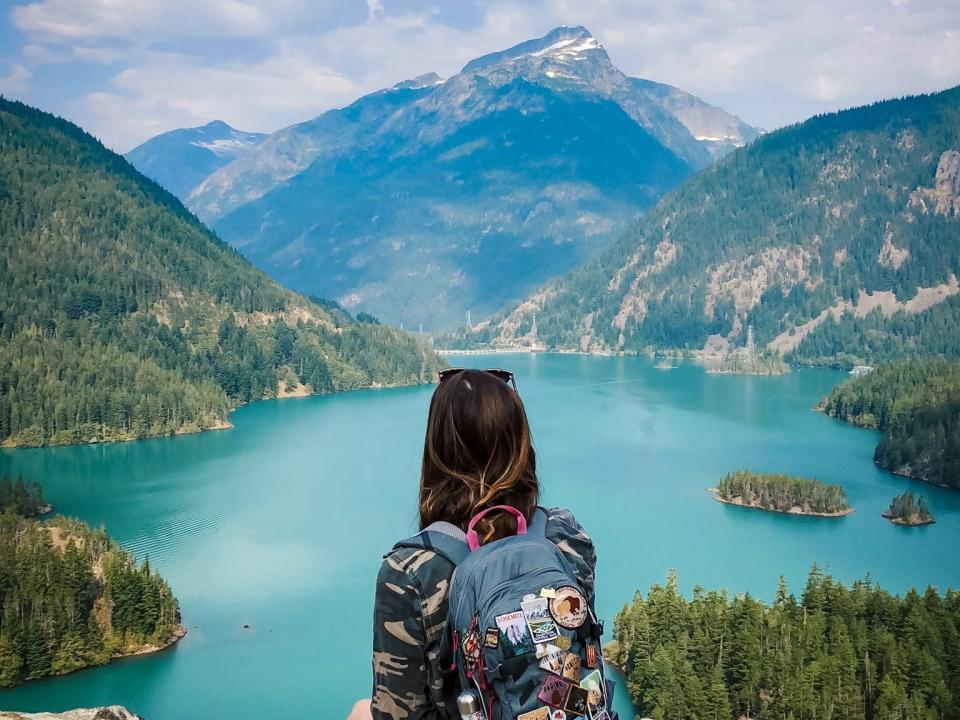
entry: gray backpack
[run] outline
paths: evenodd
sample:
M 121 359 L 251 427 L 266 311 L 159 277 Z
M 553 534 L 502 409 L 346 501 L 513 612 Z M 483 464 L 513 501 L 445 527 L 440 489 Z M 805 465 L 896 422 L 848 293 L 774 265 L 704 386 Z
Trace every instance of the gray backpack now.
M 521 512 L 506 505 L 488 508 L 471 519 L 465 537 L 446 523 L 436 523 L 398 546 L 430 548 L 456 565 L 449 592 L 448 628 L 461 691 L 473 690 L 481 713 L 461 713 L 472 720 L 576 720 L 618 720 L 612 709 L 613 682 L 605 678 L 600 641 L 603 629 L 569 561 L 554 543 L 545 537 L 547 511 L 537 507 L 528 526 Z M 492 510 L 512 513 L 517 521 L 517 534 L 480 546 L 474 525 Z

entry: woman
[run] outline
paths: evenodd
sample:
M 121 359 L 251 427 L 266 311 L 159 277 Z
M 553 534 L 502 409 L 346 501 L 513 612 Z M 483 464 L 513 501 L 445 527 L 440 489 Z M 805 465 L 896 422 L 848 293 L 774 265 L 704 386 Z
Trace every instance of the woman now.
M 443 370 L 429 410 L 419 492 L 419 527 L 431 527 L 462 538 L 471 517 L 486 507 L 505 504 L 519 509 L 529 521 L 537 505 L 540 490 L 528 421 L 511 373 L 501 370 Z M 459 718 L 455 699 L 459 690 L 456 672 L 451 667 L 451 643 L 446 631 L 447 595 L 454 565 L 443 556 L 429 549 L 401 547 L 386 555 L 377 580 L 374 619 L 373 662 L 374 682 L 372 699 L 357 703 L 349 720 L 425 720 Z M 569 559 L 592 604 L 595 554 L 591 540 L 567 510 L 549 509 L 546 534 Z M 485 543 L 516 533 L 516 521 L 506 513 L 494 512 L 481 519 L 476 529 Z

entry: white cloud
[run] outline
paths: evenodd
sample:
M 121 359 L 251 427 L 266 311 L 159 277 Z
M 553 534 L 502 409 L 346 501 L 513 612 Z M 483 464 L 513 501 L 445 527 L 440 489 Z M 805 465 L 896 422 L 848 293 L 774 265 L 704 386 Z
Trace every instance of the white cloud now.
M 21 93 L 25 90 L 32 75 L 29 69 L 18 63 L 14 63 L 6 75 L 0 75 L 0 93 L 8 96 Z
M 318 65 L 295 49 L 284 48 L 261 64 L 234 63 L 215 67 L 199 66 L 192 58 L 173 55 L 151 56 L 116 75 L 108 92 L 92 92 L 76 101 L 71 116 L 117 150 L 125 151 L 155 134 L 177 127 L 199 125 L 215 118 L 222 119 L 237 127 L 252 130 L 270 130 L 314 115 L 330 106 L 348 103 L 360 92 L 352 81 L 331 70 Z
M 258 35 L 270 31 L 269 15 L 255 3 L 235 0 L 39 0 L 13 9 L 12 16 L 15 26 L 23 32 L 37 36 L 67 39 L 113 38 L 127 38 L 136 33 L 146 33 L 154 39 L 200 34 L 210 32 L 230 36 Z
M 768 128 L 794 122 L 812 114 L 892 96 L 937 89 L 960 83 L 960 17 L 955 0 L 918 3 L 870 0 L 806 0 L 801 3 L 771 0 L 688 0 L 680 4 L 649 0 L 608 0 L 592 3 L 570 0 L 483 0 L 469 23 L 456 21 L 461 3 L 440 4 L 421 10 L 381 0 L 124 0 L 38 0 L 14 9 L 12 19 L 27 41 L 18 64 L 0 83 L 23 88 L 31 83 L 30 67 L 58 56 L 95 64 L 117 63 L 123 69 L 99 85 L 82 89 L 63 110 L 123 151 L 159 131 L 221 118 L 247 130 L 272 130 L 348 102 L 362 94 L 431 70 L 447 77 L 472 58 L 542 34 L 558 24 L 585 24 L 607 49 L 614 63 L 627 73 L 673 84 Z M 216 41 L 202 58 L 187 50 L 190 38 L 237 38 L 237 48 Z M 252 42 L 256 52 L 240 52 Z

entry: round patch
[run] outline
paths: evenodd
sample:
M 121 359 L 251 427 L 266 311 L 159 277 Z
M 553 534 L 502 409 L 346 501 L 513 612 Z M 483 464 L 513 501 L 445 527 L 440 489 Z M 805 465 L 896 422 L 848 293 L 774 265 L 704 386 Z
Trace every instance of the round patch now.
M 572 629 L 580 627 L 586 619 L 588 612 L 587 602 L 582 594 L 578 589 L 571 586 L 566 586 L 556 590 L 556 597 L 549 599 L 549 610 L 555 621 L 563 628 Z

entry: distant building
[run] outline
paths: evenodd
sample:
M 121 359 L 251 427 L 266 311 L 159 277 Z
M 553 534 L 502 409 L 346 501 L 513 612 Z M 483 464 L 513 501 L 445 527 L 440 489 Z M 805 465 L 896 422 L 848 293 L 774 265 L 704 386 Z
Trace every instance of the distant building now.
M 854 366 L 849 372 L 850 375 L 856 376 L 860 376 L 868 374 L 873 371 L 874 368 L 871 366 L 860 365 L 858 366 Z

